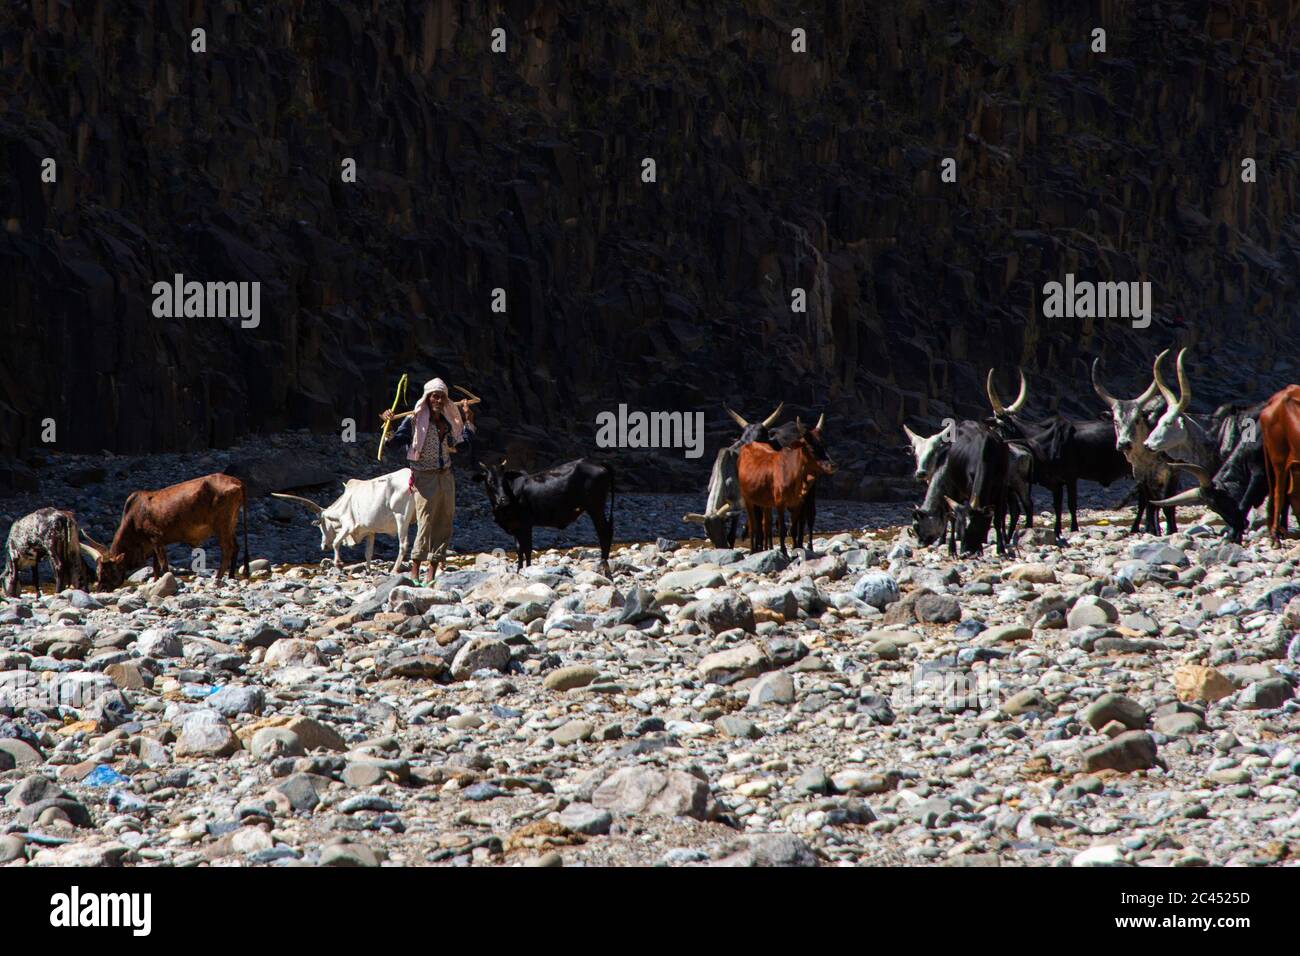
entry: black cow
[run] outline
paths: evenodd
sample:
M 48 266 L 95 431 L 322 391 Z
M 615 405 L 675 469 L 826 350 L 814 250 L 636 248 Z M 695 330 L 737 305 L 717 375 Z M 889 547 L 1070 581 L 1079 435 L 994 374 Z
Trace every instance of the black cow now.
M 1172 462 L 1173 466 L 1188 472 L 1197 480 L 1197 486 L 1168 499 L 1154 503 L 1160 506 L 1172 506 L 1201 503 L 1217 513 L 1225 521 L 1225 535 L 1237 543 L 1241 542 L 1250 510 L 1264 504 L 1268 490 L 1263 447 L 1259 431 L 1259 415 L 1266 402 L 1249 406 L 1230 404 L 1220 406 L 1211 417 L 1212 429 L 1218 437 L 1218 454 L 1223 464 L 1212 474 L 1204 467 L 1188 462 Z
M 1056 537 L 1062 536 L 1063 494 L 1068 495 L 1071 531 L 1077 531 L 1077 489 L 1079 480 L 1091 480 L 1105 486 L 1132 474 L 1128 460 L 1116 449 L 1112 425 L 1102 421 L 1073 421 L 1057 414 L 1038 422 L 1025 421 L 1018 413 L 1025 403 L 1027 387 L 1021 372 L 1019 396 L 1010 406 L 1003 406 L 993 387 L 993 372 L 990 368 L 986 382 L 986 390 L 994 415 L 987 423 L 1004 440 L 1022 445 L 1033 455 L 1032 480 L 1052 492 Z M 1140 497 L 1139 516 L 1145 507 Z
M 585 512 L 590 516 L 600 543 L 602 573 L 610 574 L 609 557 L 613 535 L 614 474 L 610 467 L 583 458 L 530 474 L 505 469 L 505 461 L 493 466 L 480 464 L 483 470 L 473 475 L 473 480 L 484 483 L 496 524 L 516 539 L 518 568 L 531 564 L 533 527 L 565 528 Z M 608 498 L 608 515 L 604 510 Z
M 1010 447 L 990 427 L 971 421 L 957 423 L 948 453 L 932 475 L 922 505 L 914 510 L 913 530 L 920 544 L 928 546 L 939 541 L 950 531 L 961 531 L 963 553 L 979 553 L 983 548 L 990 525 L 994 528 L 998 554 L 1007 554 L 1010 537 L 1014 532 L 1016 516 L 1012 517 L 1009 530 L 1006 522 L 1009 500 L 1015 502 L 1009 493 Z M 966 508 L 954 509 L 948 502 L 958 502 Z

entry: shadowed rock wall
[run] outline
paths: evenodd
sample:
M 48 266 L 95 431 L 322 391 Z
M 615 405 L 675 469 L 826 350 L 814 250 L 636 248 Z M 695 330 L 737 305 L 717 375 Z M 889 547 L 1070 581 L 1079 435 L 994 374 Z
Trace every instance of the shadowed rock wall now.
M 617 407 L 706 411 L 712 443 L 700 461 L 643 452 L 621 455 L 631 485 L 683 489 L 700 485 L 718 439 L 733 432 L 720 406 L 762 416 L 780 398 L 805 415 L 828 410 L 839 494 L 876 494 L 879 475 L 900 475 L 899 424 L 983 412 L 983 371 L 996 364 L 1010 394 L 1017 363 L 1029 373 L 1033 412 L 1095 413 L 1086 367 L 1102 354 L 1113 392 L 1141 391 L 1153 353 L 1172 344 L 1193 345 L 1197 405 L 1264 396 L 1296 375 L 1300 83 L 1296 0 L 1210 2 L 833 0 L 812 4 L 680 0 L 186 3 L 32 0 L 0 11 L 0 453 L 39 450 L 42 418 L 58 422 L 60 450 L 137 452 L 226 446 L 239 434 L 295 428 L 336 431 L 349 416 L 368 429 L 401 372 L 440 374 L 485 396 L 484 444 L 534 463 L 591 449 L 596 413 Z M 1043 319 L 1038 306 L 1043 284 L 1072 271 L 1080 278 L 1152 281 L 1156 318 L 1144 331 L 1123 320 Z M 151 286 L 178 273 L 191 280 L 261 280 L 261 327 L 242 330 L 235 320 L 154 318 Z M 40 183 L 41 159 L 58 159 L 58 183 Z M 958 183 L 940 182 L 939 161 L 957 158 Z M 207 54 L 190 52 L 190 29 L 207 29 Z M 507 29 L 508 53 L 488 51 L 495 26 Z M 1089 51 L 1091 29 L 1106 28 L 1108 53 Z M 358 183 L 340 182 L 342 158 L 357 159 Z M 790 311 L 793 286 L 807 289 L 807 314 Z M 1257 160 L 1258 182 L 1241 183 L 1241 158 Z M 792 28 L 807 29 L 808 53 L 791 52 Z M 642 158 L 655 158 L 658 182 L 641 182 Z M 494 287 L 507 291 L 506 314 L 489 309 Z

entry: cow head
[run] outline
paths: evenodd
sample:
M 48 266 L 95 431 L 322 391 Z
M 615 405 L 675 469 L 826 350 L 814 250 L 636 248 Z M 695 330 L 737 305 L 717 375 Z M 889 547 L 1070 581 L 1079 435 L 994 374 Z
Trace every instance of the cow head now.
M 742 430 L 741 437 L 732 445 L 735 447 L 757 441 L 767 441 L 769 437 L 768 431 L 776 421 L 784 407 L 784 402 L 781 402 L 773 412 L 763 420 L 751 423 L 730 408 L 725 409 L 728 415 Z
M 483 484 L 495 516 L 500 516 L 516 503 L 512 479 L 516 474 L 505 469 L 506 460 L 504 457 L 498 465 L 489 465 L 479 462 L 481 470 L 472 476 L 472 480 Z
M 1230 537 L 1240 544 L 1246 527 L 1246 517 L 1236 495 L 1229 489 L 1222 486 L 1203 468 L 1187 462 L 1172 462 L 1173 467 L 1186 471 L 1196 479 L 1197 487 L 1185 490 L 1170 498 L 1151 502 L 1152 507 L 1174 507 L 1201 504 L 1218 514 L 1224 521 Z
M 955 436 L 955 423 L 950 418 L 941 431 L 928 438 L 913 432 L 904 423 L 903 430 L 908 438 L 916 464 L 914 475 L 917 481 L 927 482 L 942 459 L 946 449 Z
M 79 548 L 82 555 L 90 561 L 95 570 L 95 590 L 103 592 L 115 590 L 123 584 L 128 572 L 128 556 L 123 552 L 108 548 L 96 542 L 82 529 L 80 535 Z
M 1116 449 L 1126 455 L 1135 448 L 1141 446 L 1148 435 L 1150 426 L 1147 416 L 1147 405 L 1157 394 L 1157 386 L 1154 381 L 1142 395 L 1132 400 L 1121 400 L 1110 394 L 1100 380 L 1099 373 L 1100 359 L 1095 359 L 1092 368 L 1092 382 L 1095 392 L 1108 405 L 1116 435 Z
M 1156 358 L 1153 369 L 1154 381 L 1165 401 L 1165 409 L 1143 444 L 1150 452 L 1166 452 L 1179 445 L 1186 443 L 1188 437 L 1184 413 L 1190 402 L 1191 390 L 1184 369 L 1184 357 L 1187 349 L 1181 349 L 1177 357 L 1176 368 L 1179 391 L 1177 398 L 1161 379 L 1160 364 L 1167 350 Z
M 339 518 L 317 503 L 304 497 L 272 492 L 271 497 L 296 503 L 305 507 L 316 515 L 310 523 L 320 529 L 322 534 L 321 547 L 322 551 L 332 550 L 336 544 L 350 543 L 339 540 L 339 535 L 342 527 Z
M 823 440 L 825 417 L 823 412 L 814 428 L 808 428 L 796 417 L 796 427 L 799 438 L 808 454 L 804 456 L 810 477 L 829 476 L 835 472 L 836 466 L 827 453 Z
M 930 546 L 943 539 L 949 519 L 946 510 L 929 511 L 919 506 L 914 508 L 912 523 L 913 534 L 921 546 Z

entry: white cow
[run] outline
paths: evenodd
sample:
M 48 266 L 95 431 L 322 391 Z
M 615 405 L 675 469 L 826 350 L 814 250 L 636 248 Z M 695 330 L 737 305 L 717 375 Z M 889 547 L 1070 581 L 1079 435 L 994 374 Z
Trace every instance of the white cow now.
M 408 555 L 408 532 L 414 512 L 414 501 L 410 486 L 411 470 L 406 468 L 371 479 L 349 479 L 344 484 L 344 493 L 325 509 L 311 500 L 297 496 L 273 493 L 272 497 L 297 502 L 318 513 L 313 523 L 322 529 L 322 551 L 332 549 L 335 566 L 341 563 L 340 546 L 356 546 L 365 540 L 367 564 L 373 559 L 375 536 L 379 534 L 396 534 L 399 544 L 399 552 L 392 570 L 397 572 Z

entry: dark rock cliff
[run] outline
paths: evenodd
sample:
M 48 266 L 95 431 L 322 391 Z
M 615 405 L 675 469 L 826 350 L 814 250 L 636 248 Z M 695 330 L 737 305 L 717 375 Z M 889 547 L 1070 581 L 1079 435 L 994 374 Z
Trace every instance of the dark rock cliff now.
M 336 431 L 345 417 L 368 429 L 404 370 L 418 382 L 436 372 L 485 396 L 485 443 L 533 463 L 591 448 L 596 413 L 617 407 L 706 411 L 712 442 L 704 460 L 624 453 L 642 485 L 695 487 L 707 471 L 728 403 L 755 417 L 783 398 L 806 416 L 827 410 L 840 494 L 878 492 L 873 475 L 898 474 L 901 424 L 984 412 L 982 375 L 993 364 L 1011 393 L 1017 363 L 1028 371 L 1034 412 L 1096 413 L 1086 369 L 1101 354 L 1112 391 L 1140 391 L 1155 351 L 1189 344 L 1199 408 L 1230 398 L 1261 398 L 1296 376 L 1300 242 L 1300 36 L 1298 0 L 930 2 L 926 0 L 826 0 L 820 4 L 622 0 L 241 3 L 33 0 L 0 11 L 0 453 L 41 450 L 40 421 L 56 419 L 60 450 L 137 452 L 226 446 L 239 434 L 293 428 Z M 1041 286 L 1070 272 L 1083 279 L 1151 280 L 1156 316 L 1146 330 L 1125 321 L 1042 318 Z M 154 318 L 151 286 L 178 273 L 201 281 L 260 280 L 262 325 L 244 330 L 235 320 Z M 957 159 L 958 183 L 940 181 L 941 158 Z M 808 312 L 791 312 L 790 289 L 807 289 Z M 339 181 L 343 158 L 356 158 L 358 183 Z M 44 157 L 58 160 L 57 183 L 39 181 Z M 190 52 L 192 28 L 207 30 L 207 53 Z M 1089 50 L 1093 28 L 1106 29 L 1108 53 Z M 490 32 L 506 29 L 507 53 L 490 52 Z M 656 159 L 657 183 L 641 182 L 642 158 Z M 1258 182 L 1240 181 L 1244 157 L 1257 160 Z M 808 53 L 791 51 L 793 28 L 807 30 Z M 489 308 L 496 287 L 508 294 L 504 315 Z

